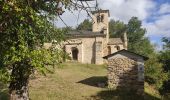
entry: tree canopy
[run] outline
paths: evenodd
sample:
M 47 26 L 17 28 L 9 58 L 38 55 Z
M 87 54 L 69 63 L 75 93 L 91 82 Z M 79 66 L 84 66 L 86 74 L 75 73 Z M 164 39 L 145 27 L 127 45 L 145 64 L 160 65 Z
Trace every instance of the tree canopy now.
M 139 21 L 137 17 L 132 17 L 129 21 L 127 25 L 127 29 L 128 43 L 128 50 L 144 55 L 148 56 L 149 55 L 153 53 L 154 49 L 153 44 L 152 46 L 148 38 L 146 36 L 145 38 L 146 30 L 147 29 L 141 28 L 142 25 L 140 19 Z
M 163 44 L 164 42 L 163 49 L 160 53 L 160 54 L 159 58 L 163 65 L 164 72 L 168 74 L 168 80 L 165 80 L 162 87 L 159 89 L 161 90 L 159 90 L 162 95 L 166 95 L 166 94 L 170 93 L 170 38 L 167 37 L 163 37 L 162 40 Z
M 92 23 L 89 19 L 85 19 L 82 23 L 80 23 L 76 29 L 79 30 L 92 30 Z
M 9 87 L 9 91 L 12 95 L 12 99 L 14 95 L 16 99 L 21 99 L 28 100 L 28 84 L 29 76 L 33 73 L 35 69 L 43 73 L 47 72 L 48 71 L 45 65 L 60 61 L 62 53 L 61 51 L 52 47 L 49 49 L 44 49 L 43 46 L 44 42 L 49 41 L 55 40 L 58 41 L 54 43 L 59 43 L 63 38 L 63 31 L 54 27 L 50 21 L 50 19 L 54 17 L 55 16 L 59 15 L 59 9 L 58 7 L 59 3 L 64 5 L 62 6 L 66 8 L 69 6 L 70 0 L 14 0 L 0 0 L 0 12 L 1 10 L 0 19 L 0 80 L 5 82 L 9 82 L 10 83 Z
M 116 21 L 112 19 L 109 21 L 109 31 L 110 37 L 114 37 L 113 38 L 117 37 L 121 37 L 126 30 L 126 26 L 123 22 L 119 21 Z

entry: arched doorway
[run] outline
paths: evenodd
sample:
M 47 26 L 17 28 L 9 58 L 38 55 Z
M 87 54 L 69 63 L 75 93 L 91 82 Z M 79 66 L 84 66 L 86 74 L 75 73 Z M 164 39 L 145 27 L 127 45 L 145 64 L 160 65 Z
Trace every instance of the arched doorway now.
M 109 46 L 107 47 L 108 53 L 108 55 L 111 54 L 111 46 Z
M 120 46 L 115 46 L 116 50 L 119 51 L 120 50 Z
M 73 60 L 78 60 L 78 49 L 76 47 L 72 47 L 72 56 Z

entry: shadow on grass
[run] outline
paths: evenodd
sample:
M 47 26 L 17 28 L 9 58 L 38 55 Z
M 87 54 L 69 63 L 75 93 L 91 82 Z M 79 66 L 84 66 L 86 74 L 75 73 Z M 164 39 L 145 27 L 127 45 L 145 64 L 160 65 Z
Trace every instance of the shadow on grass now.
M 87 85 L 97 87 L 103 87 L 104 88 L 107 84 L 106 85 L 107 81 L 107 77 L 105 76 L 92 76 L 94 77 L 90 77 L 85 79 L 78 82 L 76 83 L 81 83 Z
M 116 91 L 111 90 L 107 90 L 99 92 L 97 95 L 93 95 L 90 97 L 85 99 L 90 100 L 162 100 L 158 98 L 150 95 L 146 93 L 145 94 L 144 96 L 140 95 L 138 95 L 132 91 L 128 91 L 114 90 Z
M 76 83 L 81 83 L 87 85 L 96 87 L 100 87 L 99 84 L 100 83 L 102 83 L 106 85 L 102 88 L 105 88 L 106 90 L 101 91 L 96 94 L 97 95 L 93 95 L 90 97 L 84 97 L 88 100 L 160 100 L 162 99 L 153 96 L 147 93 L 144 93 L 144 95 L 138 95 L 137 96 L 136 91 L 130 90 L 121 89 L 117 90 L 107 90 L 107 84 L 106 84 L 107 82 L 107 77 L 105 76 L 93 76 L 95 77 L 90 77 L 85 79 L 78 82 Z
M 0 82 L 0 100 L 9 100 L 9 96 L 7 88 L 7 86 L 6 86 Z

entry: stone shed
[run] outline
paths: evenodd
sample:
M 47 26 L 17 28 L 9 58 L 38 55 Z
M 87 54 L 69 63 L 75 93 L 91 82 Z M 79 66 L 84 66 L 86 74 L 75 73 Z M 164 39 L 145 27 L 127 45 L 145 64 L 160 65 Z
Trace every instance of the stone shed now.
M 131 52 L 127 50 L 124 49 L 117 52 L 111 54 L 104 57 L 102 58 L 107 59 L 108 69 L 108 87 L 111 89 L 123 89 L 134 90 L 138 93 L 143 93 L 144 89 L 144 63 L 148 58 L 144 56 Z

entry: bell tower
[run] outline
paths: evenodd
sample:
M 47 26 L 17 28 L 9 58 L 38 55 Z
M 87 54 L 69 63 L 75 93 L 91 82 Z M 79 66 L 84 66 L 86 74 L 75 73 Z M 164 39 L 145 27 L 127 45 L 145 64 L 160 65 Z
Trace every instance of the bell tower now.
M 110 13 L 109 15 L 109 10 L 99 10 L 97 11 L 92 11 L 93 24 L 92 31 L 95 32 L 100 32 L 104 30 L 102 29 L 108 29 L 108 26 L 109 22 L 108 24 Z
M 106 38 L 109 38 L 109 17 L 110 15 L 109 10 L 99 10 L 95 11 L 92 11 L 92 17 L 93 21 L 92 30 L 94 32 L 103 32 L 101 33 L 106 34 Z

